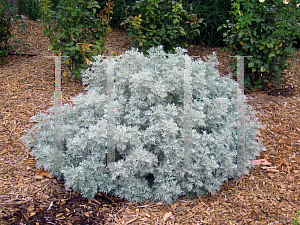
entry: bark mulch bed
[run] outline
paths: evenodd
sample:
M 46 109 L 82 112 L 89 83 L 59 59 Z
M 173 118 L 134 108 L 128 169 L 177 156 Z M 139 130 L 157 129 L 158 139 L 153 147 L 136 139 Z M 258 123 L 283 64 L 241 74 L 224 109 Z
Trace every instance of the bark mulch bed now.
M 292 69 L 284 71 L 283 90 L 271 85 L 267 90 L 247 93 L 248 102 L 257 112 L 257 116 L 266 129 L 261 130 L 261 139 L 267 151 L 261 153 L 256 162 L 260 162 L 249 174 L 242 177 L 236 182 L 228 180 L 215 195 L 206 195 L 199 199 L 195 198 L 188 200 L 182 195 L 175 203 L 164 206 L 159 202 L 153 203 L 147 202 L 130 204 L 125 200 L 109 195 L 98 193 L 94 200 L 84 198 L 79 194 L 65 188 L 63 182 L 49 177 L 47 172 L 39 171 L 35 168 L 35 161 L 26 148 L 24 143 L 17 141 L 33 124 L 29 122 L 30 117 L 54 105 L 54 59 L 44 57 L 53 54 L 48 48 L 49 40 L 44 36 L 39 22 L 26 20 L 26 31 L 23 35 L 15 31 L 16 38 L 30 44 L 30 47 L 18 45 L 20 51 L 31 55 L 22 56 L 14 55 L 8 56 L 8 63 L 0 67 L 0 180 L 0 224 L 142 224 L 292 224 L 300 207 L 300 178 L 300 158 L 299 153 L 300 139 L 299 62 L 292 61 Z M 204 46 L 195 46 L 188 48 L 190 55 L 211 55 L 214 50 L 217 54 L 220 64 L 218 68 L 221 74 L 229 74 L 230 70 L 229 61 L 235 59 L 229 58 L 227 52 L 222 52 L 222 48 L 211 48 Z M 80 79 L 71 79 L 71 75 L 65 64 L 61 66 L 68 76 L 62 78 L 62 90 L 64 102 L 80 93 L 86 93 Z M 124 38 L 125 34 L 124 30 L 115 29 L 108 37 L 107 47 L 111 48 L 115 51 L 131 50 L 130 38 Z M 296 57 L 300 59 L 300 51 L 296 50 Z

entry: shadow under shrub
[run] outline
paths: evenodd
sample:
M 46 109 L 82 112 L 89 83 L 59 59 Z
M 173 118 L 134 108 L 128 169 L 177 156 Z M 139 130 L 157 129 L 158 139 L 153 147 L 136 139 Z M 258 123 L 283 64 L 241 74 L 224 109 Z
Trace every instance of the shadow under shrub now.
M 75 192 L 81 192 L 84 197 L 93 198 L 97 191 L 110 193 L 133 202 L 142 202 L 149 199 L 166 203 L 172 203 L 181 195 L 185 195 L 189 198 L 196 195 L 200 197 L 210 192 L 214 194 L 223 182 L 231 178 L 236 179 L 249 171 L 251 167 L 251 161 L 264 149 L 256 135 L 260 133 L 255 128 L 263 128 L 256 120 L 252 106 L 245 105 L 245 130 L 246 150 L 243 156 L 241 169 L 236 169 L 236 119 L 237 115 L 236 104 L 236 91 L 241 92 L 236 83 L 230 76 L 221 77 L 215 67 L 217 63 L 215 52 L 206 63 L 200 60 L 192 61 L 192 82 L 193 86 L 192 121 L 192 169 L 187 169 L 184 164 L 184 156 L 185 148 L 183 140 L 184 132 L 184 54 L 187 50 L 179 48 L 175 48 L 176 54 L 166 54 L 161 46 L 148 50 L 149 55 L 145 56 L 136 49 L 132 49 L 115 58 L 115 99 L 114 103 L 115 115 L 115 147 L 116 159 L 114 165 L 115 169 L 110 171 L 106 166 L 107 101 L 107 66 L 111 61 L 95 55 L 95 61 L 91 62 L 92 66 L 83 73 L 83 83 L 88 85 L 86 95 L 82 94 L 72 99 L 74 105 L 67 104 L 62 107 L 62 151 L 61 164 L 57 164 L 57 157 L 54 153 L 54 138 L 55 134 L 54 125 L 54 106 L 48 110 L 49 115 L 42 113 L 31 118 L 30 122 L 38 122 L 21 140 L 26 142 L 28 149 L 32 147 L 31 154 L 37 158 L 37 168 L 49 170 L 51 174 L 63 179 L 67 187 L 72 187 Z M 247 97 L 243 95 L 245 102 Z

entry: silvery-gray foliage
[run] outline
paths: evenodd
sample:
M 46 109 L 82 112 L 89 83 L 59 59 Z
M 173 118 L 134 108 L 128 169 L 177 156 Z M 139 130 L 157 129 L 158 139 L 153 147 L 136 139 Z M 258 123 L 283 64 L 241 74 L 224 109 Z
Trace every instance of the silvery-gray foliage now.
M 251 161 L 264 149 L 257 135 L 259 131 L 255 128 L 263 128 L 257 120 L 251 106 L 246 104 L 245 111 L 245 128 L 246 152 L 242 154 L 242 166 L 240 171 L 236 167 L 236 119 L 237 115 L 236 100 L 236 91 L 241 92 L 236 83 L 230 76 L 221 77 L 215 66 L 218 64 L 215 53 L 205 62 L 200 59 L 192 62 L 193 101 L 192 106 L 192 169 L 186 169 L 184 162 L 184 155 L 185 147 L 183 139 L 184 133 L 184 56 L 186 50 L 176 47 L 176 54 L 166 54 L 160 46 L 149 50 L 149 55 L 145 56 L 136 49 L 131 50 L 116 58 L 114 68 L 116 98 L 114 102 L 115 112 L 115 149 L 116 157 L 115 168 L 112 172 L 106 166 L 107 88 L 107 65 L 110 61 L 99 56 L 95 57 L 96 61 L 83 73 L 83 83 L 88 85 L 86 95 L 82 94 L 73 99 L 74 106 L 66 105 L 62 106 L 62 143 L 63 147 L 62 164 L 57 167 L 54 153 L 54 106 L 48 110 L 49 115 L 41 113 L 31 118 L 30 122 L 39 122 L 21 139 L 27 143 L 27 148 L 32 147 L 32 154 L 37 158 L 37 167 L 46 169 L 59 178 L 63 178 L 67 187 L 72 187 L 75 192 L 80 192 L 86 197 L 93 198 L 97 191 L 108 193 L 127 199 L 131 202 L 151 200 L 172 203 L 182 194 L 192 198 L 195 194 L 200 197 L 210 192 L 214 194 L 228 177 L 236 179 L 249 171 L 251 167 Z M 243 95 L 245 102 L 247 97 Z

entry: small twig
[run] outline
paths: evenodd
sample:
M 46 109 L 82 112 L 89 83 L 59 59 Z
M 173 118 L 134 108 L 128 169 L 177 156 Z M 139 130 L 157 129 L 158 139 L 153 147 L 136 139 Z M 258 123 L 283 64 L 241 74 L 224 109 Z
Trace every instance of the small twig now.
M 48 212 L 50 210 L 53 205 L 53 201 L 52 201 L 49 206 L 47 210 Z
M 19 201 L 17 199 L 15 200 L 8 200 L 2 203 L 0 203 L 0 204 L 9 205 L 24 204 L 31 201 L 32 199 L 31 197 L 29 200 Z M 13 201 L 18 201 L 16 202 Z
M 40 189 L 34 192 L 35 195 L 38 191 L 40 193 L 51 183 L 53 182 L 48 182 L 47 184 Z
M 114 203 L 114 202 L 109 196 L 104 193 L 102 194 L 113 203 Z
M 139 218 L 135 218 L 131 220 L 127 222 L 126 221 L 126 225 L 127 225 L 135 221 L 141 219 Z
M 148 207 L 154 205 L 152 204 L 148 205 L 138 206 L 135 207 L 139 208 L 143 208 Z
M 126 206 L 127 208 L 127 205 L 126 205 L 116 213 L 118 214 L 122 211 L 123 211 Z

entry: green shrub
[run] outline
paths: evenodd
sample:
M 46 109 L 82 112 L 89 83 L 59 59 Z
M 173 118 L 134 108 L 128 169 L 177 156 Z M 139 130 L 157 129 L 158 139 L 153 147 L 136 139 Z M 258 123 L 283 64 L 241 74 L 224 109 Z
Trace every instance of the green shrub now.
M 219 46 L 224 46 L 223 35 L 225 29 L 217 31 L 217 28 L 223 24 L 226 20 L 230 18 L 229 14 L 231 7 L 231 0 L 210 0 L 204 1 L 196 0 L 183 1 L 182 4 L 183 8 L 190 9 L 190 5 L 192 5 L 192 13 L 196 14 L 199 18 L 203 18 L 207 26 L 200 26 L 199 28 L 201 36 L 198 35 L 191 43 L 195 44 L 204 44 L 212 47 Z M 134 0 L 115 0 L 114 2 L 115 6 L 113 10 L 114 13 L 110 22 L 111 27 L 118 28 L 124 28 L 122 24 L 124 18 L 128 18 L 129 15 L 133 15 L 132 9 L 136 1 Z M 58 10 L 54 9 L 59 2 L 56 0 L 51 0 L 53 6 L 52 10 Z M 97 0 L 100 7 L 105 6 L 105 1 Z
M 15 16 L 16 8 L 10 3 L 6 3 L 6 1 L 4 0 L 0 0 L 0 56 L 1 56 L 0 60 L 0 64 L 4 64 L 7 62 L 6 57 L 8 54 L 8 52 L 16 49 L 16 45 L 12 46 L 8 45 L 8 40 L 13 37 L 14 39 L 15 35 L 10 31 L 13 27 L 13 25 L 18 21 L 15 19 L 20 19 L 20 16 Z M 5 11 L 3 10 L 12 10 L 12 14 L 13 16 L 6 18 Z M 18 27 L 22 29 L 23 30 L 25 30 L 24 25 L 25 23 L 23 19 L 21 24 L 18 23 Z M 21 43 L 24 45 L 30 45 L 23 42 Z M 21 54 L 22 53 L 16 50 L 16 54 L 17 53 Z M 20 41 L 16 40 L 13 42 L 18 43 Z M 21 31 L 19 30 L 19 33 L 23 32 Z
M 197 14 L 198 18 L 203 18 L 207 26 L 203 26 L 199 27 L 201 35 L 194 40 L 195 45 L 199 44 L 203 44 L 212 47 L 216 47 L 225 46 L 223 39 L 223 33 L 227 30 L 223 29 L 218 31 L 217 28 L 221 26 L 226 20 L 230 19 L 231 4 L 231 0 L 193 0 L 191 1 L 184 1 L 184 6 L 187 7 L 187 3 L 190 2 L 192 5 L 193 13 Z
M 120 25 L 123 20 L 124 17 L 127 16 L 128 12 L 128 9 L 132 7 L 134 5 L 135 1 L 136 0 L 115 0 L 111 2 L 114 3 L 115 7 L 111 10 L 113 11 L 113 15 L 110 21 L 110 26 L 116 28 L 121 28 L 121 26 Z M 98 3 L 100 8 L 97 8 L 96 11 L 97 14 L 101 13 L 101 8 L 105 7 L 107 2 L 102 0 L 96 0 Z M 58 11 L 57 6 L 60 0 L 50 0 L 51 2 L 51 10 L 55 11 L 56 12 Z
M 114 11 L 112 18 L 110 22 L 110 25 L 115 28 L 122 28 L 120 24 L 122 23 L 124 17 L 128 17 L 127 16 L 129 13 L 129 11 L 135 3 L 135 0 L 114 0 L 115 8 L 114 6 L 113 13 Z M 105 4 L 106 3 L 101 0 L 97 0 L 97 3 L 98 1 L 100 7 L 104 6 Z
M 28 149 L 33 148 L 31 153 L 37 158 L 37 167 L 49 170 L 51 174 L 64 179 L 66 187 L 72 187 L 74 191 L 82 193 L 84 197 L 93 198 L 97 191 L 110 193 L 133 202 L 143 202 L 149 199 L 154 201 L 173 202 L 181 195 L 185 195 L 189 198 L 196 195 L 200 197 L 211 192 L 213 195 L 228 178 L 236 179 L 249 171 L 251 167 L 251 162 L 260 151 L 265 149 L 255 135 L 260 133 L 256 128 L 262 127 L 257 123 L 252 107 L 245 104 L 245 152 L 241 153 L 241 165 L 239 170 L 236 166 L 236 133 L 237 111 L 236 99 L 237 93 L 241 94 L 246 103 L 246 98 L 233 79 L 227 76 L 221 77 L 216 69 L 217 61 L 215 53 L 206 63 L 200 60 L 191 62 L 192 70 L 193 97 L 191 113 L 192 117 L 192 134 L 190 138 L 192 157 L 191 169 L 187 168 L 184 160 L 185 155 L 184 132 L 185 121 L 184 100 L 184 79 L 185 49 L 176 48 L 176 54 L 166 54 L 161 46 L 149 50 L 149 55 L 145 56 L 136 49 L 126 52 L 115 58 L 115 63 L 105 59 L 100 55 L 95 57 L 91 67 L 83 73 L 83 84 L 87 84 L 87 94 L 81 94 L 73 99 L 74 107 L 70 104 L 62 106 L 61 145 L 62 161 L 58 161 L 57 156 L 54 152 L 56 130 L 54 125 L 55 116 L 53 107 L 48 110 L 49 115 L 41 113 L 31 118 L 29 122 L 38 122 L 21 140 L 25 142 Z M 114 109 L 115 113 L 115 127 L 114 132 L 115 156 L 114 169 L 110 170 L 106 165 L 106 150 L 108 115 L 107 88 L 107 80 L 108 76 L 107 67 L 110 63 L 114 67 L 115 89 Z
M 173 51 L 173 48 L 178 46 L 183 47 L 187 47 L 187 42 L 193 40 L 200 35 L 199 27 L 202 20 L 198 20 L 196 14 L 191 14 L 183 8 L 182 1 L 176 2 L 169 0 L 142 0 L 136 2 L 132 9 L 132 15 L 128 16 L 121 25 L 127 26 L 127 36 L 133 37 L 132 43 L 136 48 L 139 47 L 144 51 L 149 47 L 163 45 L 166 52 Z
M 40 0 L 18 0 L 18 10 L 20 15 L 23 15 L 28 16 L 33 20 L 35 20 L 40 19 L 42 14 L 40 6 Z
M 252 89 L 260 88 L 273 79 L 275 85 L 281 88 L 281 78 L 282 72 L 286 69 L 290 69 L 287 59 L 294 57 L 293 53 L 295 49 L 292 45 L 296 43 L 294 40 L 299 34 L 298 15 L 299 15 L 295 0 L 290 4 L 284 4 L 282 0 L 267 0 L 263 1 L 253 0 L 246 1 L 242 0 L 232 0 L 233 9 L 232 13 L 233 19 L 230 23 L 229 19 L 226 25 L 222 25 L 229 30 L 224 35 L 225 41 L 227 46 L 224 50 L 231 51 L 234 55 L 249 56 L 254 56 L 245 58 L 245 88 Z M 236 70 L 236 65 L 232 64 L 232 68 Z
M 5 60 L 5 56 L 9 55 L 8 54 L 9 47 L 7 43 L 8 40 L 11 36 L 10 29 L 10 25 L 8 21 L 6 19 L 4 14 L 5 14 L 3 7 L 4 6 L 0 6 L 0 52 L 2 60 L 0 61 L 1 65 Z
M 80 0 L 64 0 L 60 1 L 56 8 L 59 10 L 56 13 L 49 8 L 49 0 L 43 0 L 42 7 L 44 13 L 42 26 L 44 24 L 44 36 L 47 36 L 50 40 L 51 44 L 49 48 L 54 50 L 55 54 L 62 53 L 62 56 L 69 56 L 69 59 L 65 57 L 64 60 L 68 65 L 72 71 L 72 78 L 80 76 L 81 71 L 87 68 L 89 61 L 93 60 L 93 56 L 100 54 L 103 54 L 105 47 L 105 43 L 107 35 L 111 30 L 109 26 L 109 15 L 114 12 L 111 11 L 113 4 L 109 1 L 103 11 L 102 9 L 102 15 L 96 14 L 96 11 L 99 6 L 95 0 L 90 1 Z M 103 12 L 104 10 L 106 14 L 104 17 Z
M 58 11 L 57 6 L 59 4 L 60 0 L 50 0 L 50 6 L 51 4 L 50 9 L 56 12 Z
M 300 217 L 300 209 L 297 213 L 296 218 L 294 221 L 293 225 L 297 225 L 299 220 L 298 219 L 299 215 Z

